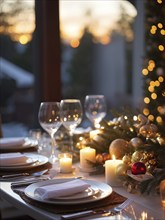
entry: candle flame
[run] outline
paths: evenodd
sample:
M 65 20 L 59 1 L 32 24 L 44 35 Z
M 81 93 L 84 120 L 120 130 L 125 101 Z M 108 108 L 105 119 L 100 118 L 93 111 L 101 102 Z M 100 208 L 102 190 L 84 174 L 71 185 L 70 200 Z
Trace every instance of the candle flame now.
M 115 160 L 116 159 L 114 154 L 113 156 L 112 154 L 112 159 Z

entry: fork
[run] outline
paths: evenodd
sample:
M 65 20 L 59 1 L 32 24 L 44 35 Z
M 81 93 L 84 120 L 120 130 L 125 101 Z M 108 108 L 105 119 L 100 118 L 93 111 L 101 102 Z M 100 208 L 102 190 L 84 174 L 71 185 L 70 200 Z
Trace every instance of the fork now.
M 76 219 L 82 217 L 98 214 L 103 214 L 107 216 L 111 216 L 116 215 L 119 213 L 125 208 L 132 202 L 130 199 L 128 199 L 120 205 L 109 210 L 103 209 L 93 210 L 89 210 L 75 213 L 62 215 L 61 218 L 62 219 Z
M 125 209 L 128 205 L 129 207 L 129 205 L 132 201 L 130 199 L 126 199 L 128 200 L 124 200 L 126 201 L 124 202 L 120 205 L 109 210 L 112 215 L 115 215 L 119 213 L 123 210 L 124 210 L 124 207 Z

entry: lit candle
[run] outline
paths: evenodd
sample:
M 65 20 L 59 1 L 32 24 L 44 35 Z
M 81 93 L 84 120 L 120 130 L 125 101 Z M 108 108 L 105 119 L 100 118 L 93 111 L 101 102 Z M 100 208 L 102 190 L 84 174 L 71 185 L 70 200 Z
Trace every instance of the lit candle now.
M 107 183 L 113 186 L 118 185 L 118 180 L 116 172 L 118 166 L 123 163 L 122 160 L 116 160 L 114 156 L 113 155 L 112 160 L 106 160 L 105 163 L 105 173 L 106 183 Z
M 90 162 L 95 163 L 96 159 L 96 150 L 92 148 L 88 147 L 81 149 L 80 152 L 80 165 L 81 169 L 87 169 L 92 167 L 92 165 L 87 161 L 92 161 Z
M 72 172 L 72 155 L 68 153 L 62 153 L 64 154 L 59 154 L 59 158 L 60 172 L 64 173 L 68 173 Z

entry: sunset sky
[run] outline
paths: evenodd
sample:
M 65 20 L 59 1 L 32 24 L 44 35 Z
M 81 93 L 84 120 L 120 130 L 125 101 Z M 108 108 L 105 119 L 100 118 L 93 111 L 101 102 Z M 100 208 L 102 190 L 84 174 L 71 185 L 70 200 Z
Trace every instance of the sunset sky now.
M 88 27 L 89 31 L 97 38 L 100 39 L 104 37 L 110 33 L 115 23 L 119 17 L 120 13 L 120 4 L 126 8 L 126 12 L 132 17 L 135 17 L 137 14 L 136 9 L 128 1 L 122 0 L 60 0 L 60 22 L 61 38 L 69 42 L 73 40 L 79 40 L 83 34 L 84 27 Z M 12 20 L 16 19 L 16 26 L 7 31 L 14 34 L 13 39 L 18 41 L 23 44 L 26 44 L 31 38 L 31 34 L 35 28 L 34 2 L 34 0 L 22 0 L 23 4 L 25 4 L 25 9 L 22 14 L 12 17 Z M 13 0 L 4 0 L 5 3 L 13 2 Z M 4 3 L 3 10 L 8 10 Z M 31 7 L 30 8 L 27 13 L 27 7 Z
M 78 1 L 72 0 L 60 0 L 60 16 L 61 34 L 63 38 L 70 39 L 74 39 L 80 38 L 83 32 L 84 26 L 88 26 L 91 32 L 96 36 L 100 37 L 105 35 L 113 28 L 115 23 L 118 19 L 120 14 L 120 3 L 124 7 L 130 16 L 135 17 L 137 14 L 136 10 L 128 1 L 118 0 L 76 0 Z

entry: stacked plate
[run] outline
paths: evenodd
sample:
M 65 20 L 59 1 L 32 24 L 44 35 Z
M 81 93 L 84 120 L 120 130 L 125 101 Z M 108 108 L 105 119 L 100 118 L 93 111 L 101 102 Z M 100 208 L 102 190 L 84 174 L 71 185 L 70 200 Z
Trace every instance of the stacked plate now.
M 3 153 L 1 154 L 0 155 L 0 170 L 7 171 L 15 170 L 16 171 L 21 170 L 25 170 L 30 168 L 34 168 L 45 164 L 48 162 L 48 158 L 42 155 L 35 154 L 31 153 L 23 153 L 25 154 L 17 153 Z
M 37 141 L 32 140 L 28 138 L 18 137 L 9 137 L 7 138 L 0 138 L 0 150 L 3 151 L 14 151 L 18 150 L 18 151 L 26 149 L 37 146 Z
M 100 200 L 107 197 L 108 196 L 112 193 L 112 188 L 108 185 L 104 183 L 91 180 L 82 180 L 89 185 L 89 187 L 83 191 L 77 193 L 73 193 L 70 195 L 65 195 L 59 196 L 55 198 L 43 199 L 43 197 L 36 192 L 39 187 L 48 186 L 54 184 L 54 188 L 56 188 L 56 184 L 58 185 L 67 182 L 69 186 L 69 181 L 73 181 L 73 179 L 67 179 L 69 178 L 65 179 L 54 179 L 41 182 L 39 182 L 32 184 L 25 188 L 25 194 L 30 198 L 36 201 L 37 201 L 50 204 L 71 204 L 69 205 L 78 204 L 82 204 L 86 203 L 93 202 Z

